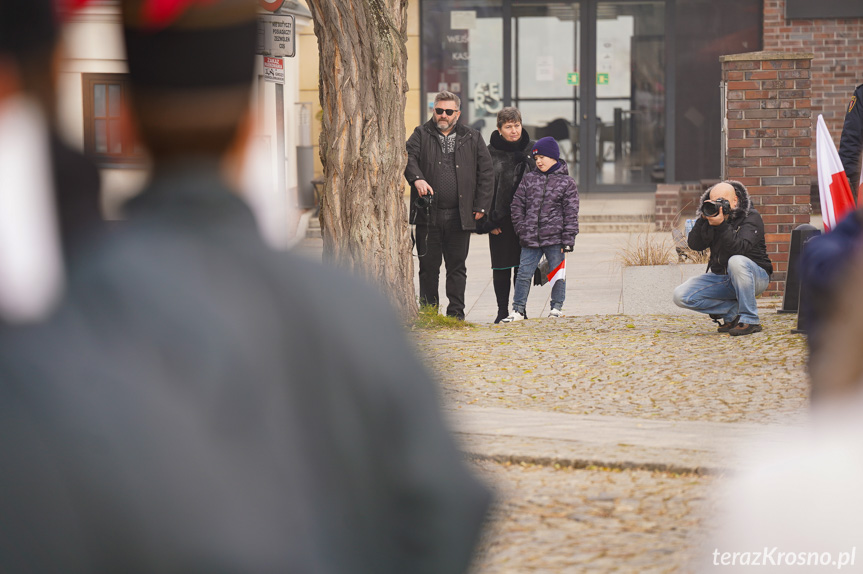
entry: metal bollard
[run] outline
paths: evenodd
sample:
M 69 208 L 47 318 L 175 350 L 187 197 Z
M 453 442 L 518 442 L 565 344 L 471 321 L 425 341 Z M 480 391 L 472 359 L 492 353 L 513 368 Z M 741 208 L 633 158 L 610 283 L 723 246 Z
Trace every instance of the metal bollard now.
M 815 227 L 809 224 L 801 224 L 792 231 L 788 264 L 788 269 L 783 299 L 782 308 L 778 310 L 778 313 L 795 313 L 799 311 L 799 307 L 801 295 L 801 288 L 799 267 L 799 263 L 805 243 L 813 237 L 820 235 L 821 231 Z

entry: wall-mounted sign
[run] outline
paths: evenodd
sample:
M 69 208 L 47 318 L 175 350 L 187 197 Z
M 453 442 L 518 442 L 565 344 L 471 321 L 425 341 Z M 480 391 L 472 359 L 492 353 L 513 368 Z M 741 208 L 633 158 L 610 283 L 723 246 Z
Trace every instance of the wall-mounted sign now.
M 264 9 L 271 12 L 275 12 L 279 10 L 283 4 L 285 0 L 259 0 L 259 5 Z
M 567 84 L 569 85 L 578 86 L 579 84 L 579 72 L 572 72 L 567 74 Z
M 464 11 L 454 10 L 450 12 L 450 28 L 453 30 L 466 30 L 475 29 L 476 27 L 477 12 L 474 10 L 466 10 Z
M 296 49 L 295 20 L 294 15 L 263 15 L 258 17 L 258 30 L 257 53 L 264 56 L 281 57 L 294 57 Z
M 284 61 L 282 58 L 264 57 L 263 66 L 263 76 L 264 80 L 280 84 L 284 84 L 285 78 L 285 72 Z
M 597 73 L 596 82 L 597 85 L 608 85 L 609 83 L 609 74 L 607 73 Z
M 554 56 L 550 55 L 541 55 L 536 56 L 535 71 L 535 78 L 537 82 L 549 82 L 554 80 Z
M 796 19 L 800 18 L 811 19 L 856 18 L 863 17 L 863 4 L 858 0 L 822 0 L 815 2 L 812 0 L 786 0 L 785 13 L 786 19 Z

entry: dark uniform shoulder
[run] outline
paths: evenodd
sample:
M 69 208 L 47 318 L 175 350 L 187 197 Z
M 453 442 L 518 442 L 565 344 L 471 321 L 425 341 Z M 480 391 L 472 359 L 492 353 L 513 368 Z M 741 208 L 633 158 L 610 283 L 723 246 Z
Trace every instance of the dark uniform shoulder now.
M 850 114 L 854 110 L 856 106 L 860 105 L 860 101 L 863 100 L 863 84 L 859 84 L 856 88 L 852 96 L 845 114 Z

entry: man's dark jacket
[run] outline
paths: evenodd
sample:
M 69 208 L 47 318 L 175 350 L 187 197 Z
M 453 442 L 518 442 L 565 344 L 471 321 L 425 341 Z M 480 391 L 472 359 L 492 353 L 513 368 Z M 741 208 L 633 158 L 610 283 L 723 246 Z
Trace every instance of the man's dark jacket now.
M 455 161 L 459 199 L 459 213 L 463 230 L 476 230 L 476 222 L 473 212 L 487 213 L 490 209 L 493 194 L 494 178 L 491 157 L 480 132 L 462 124 L 456 124 Z M 429 211 L 430 222 L 425 210 L 416 208 L 415 201 L 418 196 L 414 183 L 418 179 L 424 179 L 434 190 L 436 186 L 436 174 L 441 165 L 443 153 L 438 138 L 440 134 L 433 121 L 433 119 L 416 128 L 407 142 L 408 161 L 404 176 L 411 185 L 411 221 L 420 224 L 435 223 L 437 211 L 433 203 Z
M 731 256 L 738 255 L 746 256 L 769 274 L 773 274 L 773 267 L 766 250 L 763 221 L 760 215 L 752 206 L 748 191 L 740 182 L 728 181 L 736 190 L 738 207 L 732 211 L 731 217 L 717 226 L 711 226 L 706 219 L 699 217 L 688 237 L 688 245 L 692 250 L 701 251 L 710 248 L 709 268 L 713 273 L 722 275 L 727 274 L 727 263 Z M 699 206 L 709 197 L 709 189 L 702 195 Z M 700 206 L 696 214 L 701 215 Z
M 847 109 L 839 146 L 839 154 L 853 193 L 856 198 L 861 174 L 861 155 L 863 155 L 863 84 L 856 87 L 856 89 Z
M 82 571 L 111 572 L 175 572 L 150 561 L 131 570 L 111 559 L 142 541 L 135 528 L 144 524 L 166 557 L 182 556 L 177 572 L 255 572 L 460 573 L 466 570 L 489 501 L 487 491 L 472 477 L 441 418 L 435 384 L 410 348 L 388 303 L 357 279 L 291 254 L 273 252 L 262 243 L 251 211 L 219 178 L 219 164 L 206 161 L 171 170 L 157 169 L 152 184 L 129 204 L 125 225 L 89 251 L 69 281 L 69 299 L 83 325 L 80 331 L 96 339 L 95 351 L 49 368 L 61 346 L 32 345 L 33 360 L 13 373 L 38 397 L 31 402 L 42 419 L 73 419 L 87 442 L 67 447 L 59 432 L 50 435 L 64 456 L 57 473 L 23 472 L 16 481 L 36 505 L 42 488 L 37 479 L 52 478 L 66 498 L 49 507 L 70 518 L 62 524 L 44 521 L 52 530 L 87 539 L 90 558 L 115 567 Z M 196 519 L 221 498 L 202 480 L 200 496 L 185 499 L 163 490 L 192 484 L 150 480 L 164 448 L 164 432 L 145 448 L 125 439 L 125 419 L 109 416 L 116 394 L 101 399 L 91 383 L 77 390 L 74 382 L 92 380 L 87 371 L 103 366 L 119 387 L 147 385 L 166 404 L 188 411 L 205 447 L 216 451 L 208 480 L 224 480 L 236 500 L 227 516 L 214 509 L 205 529 Z M 86 411 L 51 400 L 52 388 L 64 385 L 87 396 L 93 410 L 111 420 L 101 432 L 87 433 Z M 138 415 L 157 429 L 172 418 L 154 409 Z M 72 488 L 83 482 L 85 486 L 108 484 L 111 491 L 88 487 L 84 497 Z M 303 568 L 301 557 L 323 564 L 321 570 Z M 219 471 L 220 464 L 236 470 L 238 481 Z M 141 548 L 133 557 L 149 557 L 155 549 Z M 133 409 L 135 397 L 127 397 L 121 406 Z M 261 510 L 246 516 L 244 503 Z M 39 379 L 30 376 L 37 368 L 47 372 Z M 78 464 L 77 450 L 91 453 Z M 128 452 L 128 460 L 117 460 L 117 453 Z M 190 537 L 202 546 L 185 545 Z

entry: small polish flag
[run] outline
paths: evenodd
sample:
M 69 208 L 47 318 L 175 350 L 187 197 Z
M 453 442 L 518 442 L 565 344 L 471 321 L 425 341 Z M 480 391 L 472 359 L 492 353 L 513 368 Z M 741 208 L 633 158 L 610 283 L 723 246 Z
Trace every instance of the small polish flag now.
M 816 147 L 819 189 L 822 215 L 825 232 L 832 230 L 847 213 L 855 209 L 855 205 L 847 177 L 836 149 L 822 116 L 819 114 L 817 122 Z
M 559 280 L 565 280 L 565 258 L 557 267 L 548 274 L 548 280 L 551 287 Z

